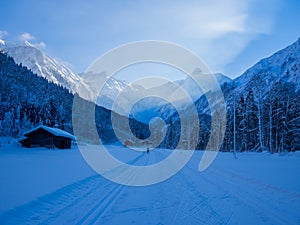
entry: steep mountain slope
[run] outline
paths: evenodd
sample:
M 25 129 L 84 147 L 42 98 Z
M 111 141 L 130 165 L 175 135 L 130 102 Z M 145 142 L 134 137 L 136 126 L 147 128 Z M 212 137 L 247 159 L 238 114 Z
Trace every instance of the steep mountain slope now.
M 235 142 L 237 147 L 237 151 L 262 151 L 267 150 L 271 152 L 294 151 L 300 149 L 300 56 L 300 38 L 295 43 L 277 52 L 271 56 L 260 61 L 240 76 L 231 82 L 227 82 L 222 85 L 222 88 L 227 110 L 227 123 L 225 137 L 222 147 L 223 151 L 230 151 L 234 148 L 233 143 Z M 204 135 L 205 139 L 198 142 L 198 149 L 204 149 L 207 138 L 210 134 L 210 128 L 211 122 L 209 118 L 211 114 L 211 108 L 216 108 L 216 103 L 209 107 L 207 98 L 211 98 L 211 102 L 217 102 L 214 92 L 210 92 L 205 96 L 201 96 L 195 103 L 199 116 L 200 121 L 202 115 L 208 115 L 204 118 L 205 123 L 200 134 Z M 173 134 L 179 133 L 179 122 L 178 114 L 174 111 L 168 112 L 162 111 L 162 116 L 167 119 L 172 127 Z M 188 113 L 191 106 L 187 106 L 183 111 L 189 116 L 193 116 Z M 178 137 L 168 137 L 173 138 L 178 139 Z
M 7 45 L 6 51 L 14 60 L 17 63 L 27 67 L 33 72 L 49 81 L 67 88 L 72 93 L 79 93 L 80 96 L 87 99 L 96 99 L 97 105 L 104 107 L 108 109 L 112 109 L 113 104 L 118 95 L 123 96 L 122 101 L 118 108 L 118 113 L 125 114 L 125 108 L 129 105 L 133 105 L 133 103 L 139 96 L 150 95 L 160 95 L 164 96 L 177 92 L 176 88 L 170 91 L 167 87 L 170 84 L 166 84 L 146 90 L 141 86 L 133 86 L 124 81 L 119 80 L 112 77 L 106 82 L 101 92 L 101 96 L 98 98 L 98 85 L 102 83 L 107 79 L 107 75 L 105 73 L 97 74 L 84 74 L 84 77 L 78 75 L 73 72 L 66 66 L 62 62 L 47 55 L 27 42 L 26 41 L 24 46 L 13 46 Z M 166 103 L 160 100 L 148 98 L 135 105 L 132 109 L 130 116 L 144 122 L 149 122 L 150 118 L 158 114 L 159 109 Z M 185 78 L 187 79 L 175 81 L 187 94 L 195 102 L 202 94 L 201 90 L 193 80 L 189 77 Z M 229 82 L 231 79 L 222 74 L 214 74 L 220 83 Z M 182 98 L 177 100 L 184 107 L 186 103 L 186 99 Z
M 289 83 L 295 86 L 295 91 L 298 91 L 300 87 L 300 37 L 296 42 L 285 48 L 279 51 L 267 58 L 261 60 L 253 66 L 245 71 L 243 74 L 230 82 L 228 82 L 222 87 L 224 92 L 225 98 L 228 105 L 233 102 L 234 95 L 237 99 L 241 96 L 246 97 L 250 91 L 252 91 L 256 100 L 262 99 L 266 97 L 270 91 L 274 90 L 279 83 Z M 199 111 L 205 113 L 211 113 L 206 103 L 205 96 L 202 96 L 195 104 Z
M 260 61 L 252 67 L 247 70 L 239 77 L 234 80 L 234 82 L 237 87 L 237 91 L 241 92 L 250 88 L 258 89 L 264 92 L 268 91 L 275 83 L 281 81 L 294 83 L 296 85 L 296 89 L 300 89 L 300 75 L 299 77 L 300 69 L 300 37 L 296 42 L 289 46 L 277 52 L 271 56 Z
M 89 141 L 94 142 L 89 132 L 89 126 L 97 127 L 98 133 L 104 143 L 111 143 L 117 141 L 112 125 L 111 118 L 112 113 L 120 123 L 119 130 L 125 129 L 123 123 L 128 122 L 128 118 L 122 116 L 102 107 L 98 106 L 79 97 L 78 99 L 82 105 L 81 111 L 74 113 L 72 109 L 74 95 L 65 88 L 48 81 L 44 78 L 38 76 L 23 66 L 16 64 L 13 59 L 0 51 L 0 136 L 20 137 L 25 131 L 39 125 L 44 125 L 52 127 L 57 127 L 72 132 L 72 112 L 77 121 L 87 121 L 91 124 L 82 124 L 87 129 L 82 129 L 86 137 L 85 141 Z M 146 137 L 149 131 L 148 126 L 129 118 L 130 127 L 137 137 Z M 95 109 L 95 121 L 89 120 L 84 113 L 90 112 Z
M 170 91 L 170 82 L 167 83 L 157 87 L 152 88 L 152 92 L 161 92 L 165 95 L 169 95 L 177 91 L 177 89 L 183 89 L 190 98 L 194 101 L 198 100 L 201 96 L 203 94 L 200 87 L 196 83 L 189 75 L 185 79 L 174 81 L 179 87 L 174 89 Z M 214 75 L 220 85 L 222 85 L 226 82 L 230 82 L 231 80 L 230 78 L 225 75 L 221 73 L 215 73 Z M 182 96 L 182 99 L 178 99 L 178 101 L 184 100 L 184 96 Z M 194 74 L 195 77 L 198 74 Z
M 105 107 L 109 109 L 112 109 L 113 104 L 118 95 L 121 99 L 118 106 L 118 113 L 125 114 L 125 107 L 132 106 L 129 116 L 147 124 L 153 116 L 159 116 L 159 112 L 162 107 L 165 113 L 166 111 L 166 107 L 170 107 L 165 100 L 154 97 L 149 97 L 142 99 L 142 96 L 176 96 L 177 102 L 183 109 L 186 105 L 187 100 L 184 95 L 180 95 L 182 90 L 195 102 L 202 94 L 202 91 L 192 78 L 188 77 L 182 80 L 178 80 L 174 82 L 178 87 L 169 82 L 146 90 L 142 85 L 129 85 L 126 81 L 122 81 L 111 77 L 106 83 L 101 92 L 101 97 L 97 99 L 97 104 Z M 92 91 L 96 94 L 97 90 L 96 83 L 103 83 L 107 76 L 104 72 L 96 75 L 84 74 L 85 80 L 91 80 L 91 82 L 86 81 Z M 224 82 L 229 82 L 232 80 L 224 75 L 219 73 L 215 75 L 221 86 Z M 139 100 L 137 104 L 134 104 L 138 98 Z
M 83 91 L 87 92 L 91 99 L 96 99 L 96 103 L 100 106 L 102 106 L 108 109 L 112 109 L 114 101 L 120 93 L 127 96 L 124 99 L 124 105 L 126 106 L 130 100 L 134 97 L 136 90 L 125 81 L 118 80 L 113 77 L 108 78 L 110 77 L 104 72 L 95 74 L 93 73 L 88 73 L 80 74 L 85 83 L 88 88 L 83 90 L 79 90 L 79 95 Z M 124 114 L 124 109 L 123 111 L 121 104 L 118 113 Z M 100 85 L 106 83 L 102 88 L 99 94 L 99 89 Z M 83 93 L 83 95 L 87 93 Z
M 77 87 L 78 89 L 79 83 L 83 81 L 79 76 L 74 73 L 66 66 L 58 60 L 46 55 L 38 49 L 32 46 L 28 43 L 25 44 L 27 45 L 23 46 L 8 47 L 6 50 L 9 56 L 11 56 L 17 64 L 21 63 L 33 72 L 49 81 L 62 86 L 68 89 L 73 93 L 76 93 Z
M 98 85 L 107 80 L 107 75 L 103 73 L 95 75 L 85 74 L 83 77 L 76 74 L 59 60 L 53 58 L 47 55 L 40 50 L 33 46 L 29 42 L 25 42 L 25 45 L 15 46 L 7 45 L 5 48 L 5 52 L 14 59 L 16 63 L 26 67 L 39 76 L 48 80 L 48 81 L 66 88 L 73 94 L 77 93 L 89 100 L 94 99 L 98 96 Z M 127 87 L 128 89 L 128 85 L 125 81 L 118 80 L 112 77 L 105 84 L 101 93 L 101 97 L 98 97 L 96 103 L 100 106 L 111 109 L 115 98 Z M 127 99 L 131 99 L 129 95 Z M 135 93 L 130 94 L 135 96 Z
M 202 98 L 205 99 L 205 96 L 203 96 L 203 93 L 199 86 L 198 86 L 192 78 L 188 77 L 184 80 L 175 81 L 187 94 L 196 105 L 198 104 L 197 101 Z M 163 106 L 159 109 L 159 113 L 162 117 L 166 119 L 170 117 L 174 112 L 175 114 L 175 108 L 169 104 Z M 224 85 L 226 83 L 230 83 L 232 80 L 228 77 L 225 75 L 221 73 L 216 73 L 214 75 L 218 82 L 220 86 Z M 182 110 L 189 108 L 189 105 L 187 105 L 187 100 L 183 98 L 182 99 L 178 99 L 178 100 L 180 107 L 179 109 Z M 164 88 L 161 89 L 169 91 L 167 90 L 169 89 Z
M 81 96 L 87 99 L 95 99 L 98 94 L 96 86 L 100 84 L 95 81 L 100 82 L 108 77 L 104 74 L 97 74 L 101 77 L 86 77 L 84 78 L 76 74 L 59 60 L 58 60 L 47 55 L 40 50 L 33 46 L 29 42 L 25 42 L 25 45 L 16 46 L 12 46 L 8 45 L 5 49 L 9 56 L 11 56 L 17 64 L 21 64 L 26 67 L 39 76 L 44 78 L 48 81 L 66 88 L 67 88 L 72 94 L 86 92 Z M 102 91 L 102 96 L 97 99 L 97 104 L 110 110 L 114 99 L 127 85 L 125 82 L 111 78 L 105 85 Z

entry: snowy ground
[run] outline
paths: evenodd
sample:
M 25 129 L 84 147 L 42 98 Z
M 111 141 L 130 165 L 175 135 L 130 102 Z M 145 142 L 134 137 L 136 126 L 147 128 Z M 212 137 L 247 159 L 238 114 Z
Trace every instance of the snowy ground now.
M 114 184 L 98 175 L 87 165 L 76 148 L 69 150 L 47 150 L 42 148 L 30 149 L 22 148 L 14 144 L 0 147 L 0 224 L 173 224 L 300 224 L 300 182 L 299 178 L 300 164 L 300 152 L 285 154 L 285 155 L 262 153 L 240 153 L 235 161 L 230 153 L 220 153 L 210 168 L 201 174 L 197 170 L 203 152 L 196 152 L 191 160 L 181 171 L 171 178 L 159 184 L 143 187 L 130 187 Z M 138 152 L 128 151 L 122 147 L 110 146 L 111 150 L 122 158 L 140 165 L 152 163 L 164 158 L 169 154 L 170 150 L 156 150 L 148 154 Z

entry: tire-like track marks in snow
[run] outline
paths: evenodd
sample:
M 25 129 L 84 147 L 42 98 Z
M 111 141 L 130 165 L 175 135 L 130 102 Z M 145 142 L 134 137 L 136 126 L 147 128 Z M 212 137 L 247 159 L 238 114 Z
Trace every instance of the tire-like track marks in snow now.
M 211 168 L 207 175 L 203 175 L 186 164 L 186 168 L 191 171 L 190 176 L 192 172 L 199 177 L 198 182 L 202 184 L 203 187 L 211 187 L 210 190 L 218 190 L 219 193 L 223 193 L 224 198 L 228 199 L 231 201 L 226 203 L 229 207 L 235 204 L 240 205 L 240 211 L 245 213 L 244 218 L 237 220 L 240 222 L 244 220 L 245 224 L 247 221 L 247 217 L 253 221 L 255 217 L 258 223 L 287 224 L 300 224 L 300 218 L 295 222 L 295 216 L 300 208 L 300 198 L 299 194 L 266 184 L 254 179 L 250 179 L 222 168 L 219 169 Z M 228 219 L 228 222 L 232 220 L 234 216 L 240 212 L 232 212 Z M 222 209 L 218 209 L 221 211 L 227 208 L 226 205 L 222 205 Z M 271 199 L 270 198 L 270 193 L 274 193 Z M 283 203 L 286 207 L 278 206 Z M 291 203 L 290 199 L 296 199 Z
M 98 175 L 88 177 L 12 210 L 6 212 L 0 215 L 0 224 L 112 224 L 121 223 L 126 224 L 135 222 L 137 224 L 190 224 L 244 224 L 250 221 L 254 224 L 300 224 L 300 218 L 298 214 L 300 207 L 300 197 L 299 193 L 275 186 L 270 185 L 266 182 L 250 178 L 246 175 L 223 168 L 211 168 L 200 174 L 195 166 L 199 164 L 198 159 L 193 158 L 187 165 L 173 177 L 159 184 L 141 188 L 129 187 L 113 183 Z M 152 160 L 156 162 L 164 158 L 166 153 L 157 150 L 148 154 L 142 153 L 127 164 L 147 165 Z M 134 179 L 137 174 L 124 171 L 124 166 L 107 172 L 117 175 L 122 174 L 123 181 Z
M 226 216 L 221 215 L 209 202 L 209 197 L 204 196 L 200 189 L 194 185 L 194 176 L 192 177 L 181 171 L 166 181 L 154 185 L 141 188 L 131 188 L 126 191 L 127 195 L 117 200 L 114 206 L 106 216 L 105 218 L 108 225 L 113 224 L 118 224 L 121 220 L 123 224 L 131 224 L 131 223 L 148 225 L 155 224 L 169 224 L 176 225 L 187 224 L 191 225 L 212 224 L 226 224 L 230 215 Z M 165 154 L 161 154 L 159 150 L 155 150 L 149 154 L 150 162 L 157 162 L 165 158 Z M 125 201 L 127 205 L 123 205 Z
M 122 193 L 126 188 L 128 186 L 113 183 L 105 179 L 99 175 L 94 175 L 69 185 L 49 194 L 44 195 L 35 200 L 8 211 L 0 215 L 0 223 L 3 224 L 94 224 L 104 215 L 106 211 Z M 142 159 L 145 153 L 143 153 L 127 163 L 129 164 L 133 164 Z M 124 181 L 128 181 L 134 178 L 135 174 L 128 174 Z M 121 168 L 115 168 L 111 171 L 107 171 L 110 173 L 114 173 L 118 174 Z

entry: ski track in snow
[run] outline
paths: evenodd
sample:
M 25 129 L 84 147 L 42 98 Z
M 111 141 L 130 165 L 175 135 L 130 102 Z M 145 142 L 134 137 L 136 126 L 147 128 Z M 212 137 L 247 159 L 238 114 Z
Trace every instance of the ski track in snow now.
M 230 169 L 214 167 L 204 173 L 200 173 L 195 169 L 199 162 L 198 157 L 192 159 L 181 171 L 166 181 L 159 184 L 142 187 L 130 187 L 110 182 L 99 175 L 94 175 L 83 179 L 14 209 L 4 212 L 0 217 L 0 224 L 173 224 L 187 224 L 191 225 L 198 224 L 300 224 L 299 212 L 300 206 L 300 193 L 271 185 L 260 180 L 254 179 L 232 171 Z M 148 165 L 166 157 L 167 152 L 156 150 L 150 154 L 140 153 L 127 164 Z M 135 177 L 136 173 L 126 173 L 123 181 L 129 181 Z M 108 172 L 117 174 L 121 168 L 116 168 Z
M 267 223 L 270 224 L 300 224 L 300 215 L 295 219 L 295 215 L 299 214 L 300 204 L 300 194 L 295 192 L 265 184 L 257 180 L 248 178 L 227 170 L 223 168 L 218 170 L 214 168 L 209 172 L 208 176 L 199 176 L 199 180 L 205 181 L 205 187 L 213 186 L 208 189 L 213 190 L 215 187 L 219 192 L 224 194 L 224 198 L 229 199 L 230 203 L 228 207 L 233 204 L 237 204 L 247 209 L 246 211 L 248 215 L 244 214 L 242 219 L 244 222 L 256 220 L 255 224 Z M 187 165 L 186 168 L 192 173 L 198 173 Z M 232 212 L 228 219 L 228 223 L 231 219 L 233 214 L 239 214 L 239 212 Z M 227 208 L 224 204 L 219 210 L 221 211 Z
M 109 207 L 120 194 L 125 190 L 127 186 L 108 182 L 99 175 L 94 175 L 60 189 L 52 193 L 48 194 L 28 203 L 0 215 L 0 223 L 3 224 L 28 224 L 95 224 L 100 217 L 104 214 Z M 140 155 L 127 163 L 129 164 L 133 164 L 140 160 L 145 153 Z M 118 173 L 119 168 L 115 168 L 114 171 L 110 171 L 110 173 Z M 125 179 L 131 180 L 135 174 L 131 174 L 131 175 Z
M 232 188 L 225 190 L 232 196 L 239 199 L 239 200 L 258 212 L 266 221 L 274 221 L 274 224 L 298 224 L 300 221 L 296 223 L 288 218 L 293 218 L 292 214 L 296 216 L 299 210 L 300 203 L 299 205 L 300 194 L 291 192 L 275 187 L 270 186 L 250 179 L 245 178 L 227 171 L 214 171 L 215 175 L 221 178 L 221 179 L 215 181 L 215 185 L 219 186 L 220 188 L 226 184 Z M 271 192 L 273 195 L 271 200 L 269 197 Z M 291 201 L 291 199 L 298 199 L 298 201 Z
M 112 187 L 112 188 L 105 197 L 98 202 L 78 223 L 76 224 L 99 224 L 102 217 L 113 203 L 115 202 L 124 191 L 127 187 L 128 186 L 123 185 L 116 185 Z M 124 180 L 129 181 L 131 180 L 135 177 L 136 173 L 132 173 Z M 145 155 L 145 153 L 142 153 L 142 155 L 137 157 L 131 162 L 132 164 L 136 162 L 142 158 L 140 157 Z

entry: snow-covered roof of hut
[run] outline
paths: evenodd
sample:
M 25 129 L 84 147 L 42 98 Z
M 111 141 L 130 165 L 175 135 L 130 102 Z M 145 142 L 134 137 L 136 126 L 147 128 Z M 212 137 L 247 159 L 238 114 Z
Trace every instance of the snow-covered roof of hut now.
M 37 126 L 37 127 L 30 130 L 24 133 L 24 136 L 28 136 L 28 134 L 38 130 L 41 129 L 43 129 L 54 135 L 54 136 L 63 137 L 69 138 L 75 140 L 75 137 L 71 134 L 63 130 L 56 128 L 49 127 L 42 125 L 41 125 Z

